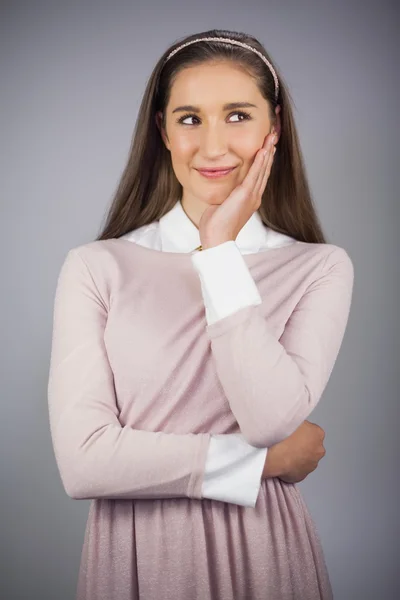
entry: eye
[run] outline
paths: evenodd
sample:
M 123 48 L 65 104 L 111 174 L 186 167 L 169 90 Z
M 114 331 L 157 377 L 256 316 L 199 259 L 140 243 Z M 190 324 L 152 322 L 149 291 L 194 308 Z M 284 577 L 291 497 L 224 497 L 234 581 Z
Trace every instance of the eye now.
M 185 114 L 177 120 L 177 123 L 183 124 L 192 125 L 192 123 L 184 123 L 185 120 L 191 118 L 197 119 L 199 118 L 195 116 L 197 115 L 189 114 Z
M 177 120 L 177 123 L 185 125 L 192 125 L 195 123 L 183 123 L 188 119 L 193 118 L 199 121 L 199 119 L 196 115 L 192 114 L 185 114 Z M 230 114 L 229 116 L 235 115 L 239 115 L 244 118 L 234 121 L 230 121 L 233 122 L 237 122 L 237 123 L 245 120 L 249 120 L 252 118 L 249 113 L 242 111 L 238 112 L 235 112 Z
M 242 112 L 231 113 L 231 115 L 239 115 L 245 117 L 241 120 L 250 120 L 251 118 L 250 114 L 246 112 L 240 111 Z M 240 122 L 240 119 L 239 121 L 235 121 L 237 122 Z

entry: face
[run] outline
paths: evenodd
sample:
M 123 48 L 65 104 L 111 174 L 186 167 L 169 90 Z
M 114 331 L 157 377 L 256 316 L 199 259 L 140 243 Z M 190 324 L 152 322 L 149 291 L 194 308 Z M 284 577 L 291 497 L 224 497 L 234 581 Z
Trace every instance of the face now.
M 208 205 L 222 203 L 234 188 L 242 182 L 258 152 L 273 127 L 279 137 L 279 106 L 276 112 L 278 119 L 274 127 L 270 117 L 269 103 L 262 96 L 254 80 L 245 72 L 229 63 L 219 63 L 207 63 L 185 69 L 179 73 L 172 87 L 169 103 L 166 108 L 166 127 L 164 131 L 158 121 L 164 143 L 171 154 L 172 165 L 177 178 L 183 189 L 182 204 L 186 211 L 191 213 L 195 222 Z M 216 178 L 208 178 L 200 173 L 198 169 L 217 168 L 235 168 L 226 175 Z

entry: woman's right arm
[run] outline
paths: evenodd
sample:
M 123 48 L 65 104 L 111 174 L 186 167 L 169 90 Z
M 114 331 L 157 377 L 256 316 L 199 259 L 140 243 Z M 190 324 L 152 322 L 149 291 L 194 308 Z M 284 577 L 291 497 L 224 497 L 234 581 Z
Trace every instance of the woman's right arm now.
M 48 398 L 50 429 L 56 459 L 64 489 L 71 498 L 78 499 L 108 498 L 113 499 L 151 499 L 185 497 L 201 499 L 203 474 L 210 440 L 210 433 L 181 434 L 147 431 L 120 425 L 113 377 L 104 342 L 104 331 L 107 319 L 107 306 L 79 250 L 75 248 L 68 252 L 60 271 L 55 294 L 51 353 L 48 386 Z

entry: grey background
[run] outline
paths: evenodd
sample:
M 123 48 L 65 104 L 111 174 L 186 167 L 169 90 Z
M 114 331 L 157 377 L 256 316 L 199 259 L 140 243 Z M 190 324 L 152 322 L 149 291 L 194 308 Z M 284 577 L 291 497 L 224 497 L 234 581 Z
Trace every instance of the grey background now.
M 57 470 L 50 439 L 46 395 L 55 282 L 67 249 L 94 239 L 125 162 L 141 95 L 154 63 L 169 44 L 187 34 L 215 27 L 244 30 L 259 37 L 281 70 L 295 100 L 296 117 L 310 181 L 324 229 L 331 242 L 347 249 L 356 269 L 352 310 L 342 349 L 324 396 L 310 418 L 326 430 L 326 455 L 316 471 L 300 485 L 321 536 L 336 600 L 388 600 L 398 598 L 399 515 L 398 374 L 399 363 L 398 274 L 398 198 L 395 194 L 395 170 L 398 166 L 399 100 L 398 79 L 398 10 L 393 2 L 339 2 L 257 1 L 217 3 L 210 1 L 130 2 L 36 2 L 2 2 L 1 27 L 1 275 L 2 389 L 1 450 L 1 599 L 74 599 L 74 595 L 89 501 L 74 501 L 65 494 Z

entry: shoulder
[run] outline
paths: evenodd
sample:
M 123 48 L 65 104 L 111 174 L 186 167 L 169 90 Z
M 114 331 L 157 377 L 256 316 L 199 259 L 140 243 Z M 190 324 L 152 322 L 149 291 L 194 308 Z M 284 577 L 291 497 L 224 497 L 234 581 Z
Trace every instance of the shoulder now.
M 353 267 L 353 262 L 347 250 L 340 246 L 329 243 L 312 243 L 297 241 L 296 244 L 296 251 L 300 254 L 302 254 L 306 257 L 314 257 L 319 265 L 322 272 L 331 266 L 338 263 L 343 263 L 349 267 Z
M 89 267 L 103 266 L 103 268 L 112 267 L 116 260 L 121 261 L 126 253 L 126 248 L 130 247 L 124 242 L 132 242 L 152 248 L 157 247 L 158 231 L 158 222 L 152 222 L 152 223 L 136 228 L 117 238 L 112 238 L 104 240 L 95 240 L 71 248 L 67 253 L 67 257 L 77 261 L 81 260 Z
M 131 272 L 137 265 L 137 261 L 142 261 L 142 255 L 133 251 L 136 245 L 152 248 L 158 248 L 158 221 L 136 228 L 117 238 L 112 238 L 104 240 L 95 240 L 72 247 L 66 252 L 61 269 L 62 273 L 66 272 L 70 274 L 91 280 L 96 284 L 110 286 L 118 279 L 120 273 Z
M 71 285 L 79 284 L 83 289 L 96 289 L 100 292 L 102 296 L 107 296 L 113 286 L 125 264 L 129 264 L 130 253 L 126 251 L 126 246 L 130 242 L 121 242 L 118 237 L 105 240 L 97 240 L 78 245 L 71 248 L 67 251 L 62 262 L 59 274 L 59 280 L 70 282 Z
M 97 240 L 78 245 L 69 249 L 66 254 L 65 260 L 69 262 L 77 265 L 81 263 L 85 265 L 89 269 L 101 266 L 105 267 L 109 264 L 111 266 L 117 250 L 118 242 L 118 237 L 105 240 Z
M 297 256 L 304 265 L 308 265 L 317 271 L 323 272 L 335 264 L 342 264 L 344 268 L 353 270 L 353 262 L 347 251 L 342 247 L 329 243 L 315 243 L 299 241 L 295 238 L 266 227 L 267 233 L 267 244 L 269 248 L 278 248 L 286 246 L 291 246 L 293 256 Z
M 336 273 L 342 273 L 346 277 L 352 280 L 354 277 L 354 264 L 347 250 L 342 247 L 332 244 L 322 244 L 326 247 L 324 255 L 325 254 L 321 268 L 321 274 Z
M 346 249 L 340 246 L 329 243 L 307 243 L 298 241 L 296 245 L 296 252 L 303 255 L 303 264 L 308 264 L 312 273 L 310 284 L 313 287 L 327 286 L 331 289 L 335 288 L 339 288 L 346 294 L 352 294 L 354 279 L 354 266 L 353 261 Z
M 129 263 L 130 252 L 126 252 L 126 246 L 130 242 L 121 242 L 117 237 L 105 240 L 97 240 L 75 246 L 69 249 L 64 256 L 58 276 L 57 285 L 57 296 L 80 299 L 91 299 L 108 311 L 111 302 L 112 292 L 121 280 L 121 273 Z
M 112 273 L 112 265 L 114 252 L 113 247 L 115 242 L 114 238 L 109 240 L 93 241 L 70 248 L 65 254 L 60 267 L 58 276 L 57 291 L 59 294 L 63 290 L 74 290 L 89 296 L 93 293 L 104 300 L 107 296 L 108 284 L 110 277 L 107 275 Z

